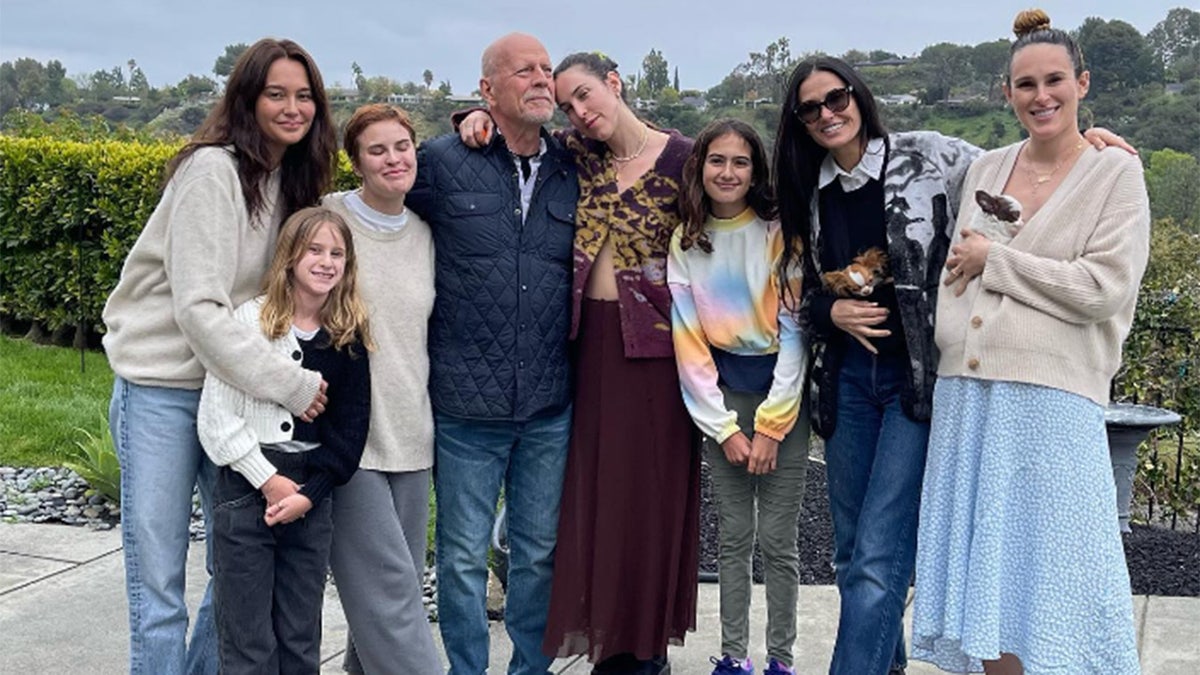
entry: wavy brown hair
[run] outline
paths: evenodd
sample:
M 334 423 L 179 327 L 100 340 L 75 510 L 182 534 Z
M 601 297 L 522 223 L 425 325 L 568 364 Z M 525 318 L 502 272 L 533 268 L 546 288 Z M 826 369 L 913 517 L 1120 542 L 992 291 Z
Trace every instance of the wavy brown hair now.
M 245 198 L 247 212 L 252 218 L 261 211 L 269 200 L 262 192 L 263 179 L 273 171 L 268 142 L 256 118 L 257 102 L 265 87 L 270 66 L 279 59 L 287 58 L 301 64 L 306 71 L 315 111 L 310 129 L 303 139 L 287 148 L 281 161 L 280 191 L 285 215 L 315 204 L 331 184 L 337 148 L 336 135 L 321 74 L 310 55 L 295 42 L 285 39 L 264 38 L 251 45 L 239 58 L 227 81 L 224 94 L 191 139 L 168 164 L 166 175 L 167 182 L 185 161 L 201 147 L 233 145 L 238 168 L 239 181 Z
M 332 225 L 343 240 L 345 247 L 345 264 L 343 278 L 329 294 L 321 310 L 320 323 L 330 337 L 330 344 L 338 349 L 360 341 L 366 350 L 374 350 L 374 344 L 370 334 L 367 308 L 358 291 L 357 284 L 357 263 L 351 230 L 343 218 L 335 212 L 325 207 L 307 207 L 298 211 L 286 220 L 280 232 L 274 257 L 264 280 L 265 301 L 260 311 L 260 324 L 264 333 L 273 340 L 282 337 L 292 328 L 294 317 L 294 303 L 292 295 L 294 268 L 306 252 L 310 244 L 322 227 Z
M 704 227 L 711 212 L 711 199 L 705 191 L 703 183 L 703 169 L 711 144 L 719 138 L 727 134 L 734 134 L 744 140 L 749 147 L 752 167 L 751 184 L 746 196 L 746 203 L 762 221 L 770 221 L 776 219 L 777 209 L 770 181 L 768 160 L 765 147 L 755 130 L 745 122 L 732 118 L 722 118 L 709 123 L 698 135 L 683 168 L 683 184 L 680 208 L 682 219 L 681 246 L 685 251 L 696 245 L 706 253 L 712 253 L 712 246 Z

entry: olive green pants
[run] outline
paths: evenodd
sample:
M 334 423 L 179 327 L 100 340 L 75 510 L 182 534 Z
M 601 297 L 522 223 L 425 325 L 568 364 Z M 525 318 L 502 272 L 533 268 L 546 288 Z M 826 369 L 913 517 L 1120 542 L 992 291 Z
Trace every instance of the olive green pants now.
M 763 561 L 767 609 L 766 655 L 790 667 L 793 663 L 793 647 L 796 636 L 796 611 L 799 575 L 797 540 L 798 517 L 805 486 L 809 433 L 808 410 L 802 409 L 792 432 L 780 443 L 775 471 L 760 475 L 750 475 L 745 465 L 733 465 L 726 458 L 719 444 L 710 438 L 704 438 L 705 456 L 710 466 L 713 492 L 718 507 L 720 608 L 722 631 L 721 652 L 742 660 L 748 656 L 749 616 L 752 582 L 752 557 L 756 534 Z M 727 406 L 738 414 L 738 424 L 749 439 L 753 438 L 755 411 L 766 395 L 735 392 L 722 387 Z

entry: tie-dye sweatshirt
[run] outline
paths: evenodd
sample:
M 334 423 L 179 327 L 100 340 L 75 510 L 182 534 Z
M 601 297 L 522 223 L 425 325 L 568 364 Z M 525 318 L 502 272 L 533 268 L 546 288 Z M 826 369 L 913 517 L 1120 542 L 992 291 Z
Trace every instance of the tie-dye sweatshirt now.
M 705 226 L 714 252 L 705 254 L 697 245 L 684 252 L 681 245 L 681 228 L 671 238 L 668 262 L 668 284 L 671 292 L 673 339 L 684 401 L 691 416 L 702 432 L 720 443 L 739 431 L 736 413 L 725 406 L 714 349 L 737 356 L 777 355 L 768 394 L 756 411 L 754 431 L 780 441 L 792 430 L 800 409 L 802 379 L 806 370 L 807 350 L 794 313 L 782 303 L 776 270 L 784 246 L 778 221 L 764 222 L 749 209 L 733 219 L 710 218 Z M 791 297 L 800 298 L 799 273 L 797 265 Z M 723 367 L 736 363 L 725 358 Z

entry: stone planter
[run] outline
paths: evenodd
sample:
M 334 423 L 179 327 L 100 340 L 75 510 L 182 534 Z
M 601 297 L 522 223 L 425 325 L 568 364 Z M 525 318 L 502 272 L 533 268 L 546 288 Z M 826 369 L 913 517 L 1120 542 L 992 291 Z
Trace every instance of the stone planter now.
M 1181 419 L 1177 413 L 1162 408 L 1124 403 L 1111 403 L 1106 410 L 1105 416 L 1110 454 L 1116 491 L 1118 520 L 1122 532 L 1130 532 L 1130 509 L 1132 498 L 1133 483 L 1137 467 L 1137 449 L 1153 430 L 1161 426 L 1179 423 Z

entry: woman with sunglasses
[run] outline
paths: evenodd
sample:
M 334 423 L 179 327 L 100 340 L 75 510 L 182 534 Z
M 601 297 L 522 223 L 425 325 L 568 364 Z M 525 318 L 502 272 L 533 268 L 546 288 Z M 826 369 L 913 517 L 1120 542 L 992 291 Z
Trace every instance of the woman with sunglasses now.
M 800 320 L 810 344 L 812 426 L 826 441 L 827 480 L 835 539 L 834 565 L 841 598 L 840 619 L 830 673 L 868 675 L 903 672 L 907 662 L 901 620 L 915 559 L 918 510 L 929 430 L 932 393 L 938 361 L 932 333 L 940 274 L 947 255 L 967 168 L 981 150 L 963 141 L 931 132 L 886 133 L 870 90 L 854 70 L 842 60 L 822 57 L 801 62 L 790 77 L 775 152 L 777 186 L 785 256 L 802 249 L 804 276 Z M 871 249 L 886 254 L 888 266 L 868 293 L 841 297 L 822 284 L 823 274 L 842 270 Z M 1110 134 L 1101 133 L 1103 141 L 1120 141 Z

